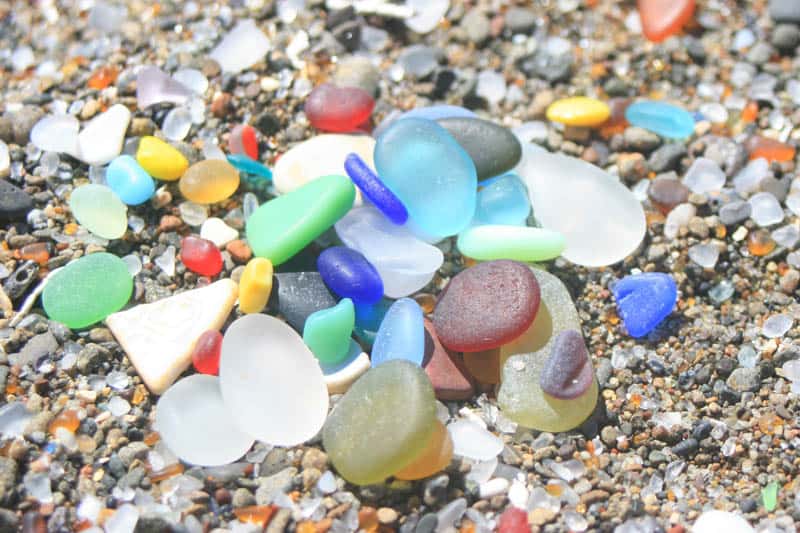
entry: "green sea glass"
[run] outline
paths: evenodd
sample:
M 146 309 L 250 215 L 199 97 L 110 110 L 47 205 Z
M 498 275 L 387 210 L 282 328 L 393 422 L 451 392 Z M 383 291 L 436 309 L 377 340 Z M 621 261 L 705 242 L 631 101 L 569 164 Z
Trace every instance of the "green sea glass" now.
M 434 391 L 424 369 L 406 360 L 394 359 L 371 369 L 355 382 L 331 412 L 323 429 L 323 443 L 332 463 L 341 476 L 354 484 L 363 485 L 378 483 L 410 464 L 425 450 L 436 421 Z
M 97 253 L 82 257 L 72 262 L 59 271 L 54 273 L 44 288 L 42 299 L 44 310 L 51 319 L 60 322 L 73 329 L 86 327 L 105 319 L 109 315 L 119 310 L 129 301 L 133 288 L 133 280 L 128 270 L 126 263 L 116 256 L 108 253 Z
M 127 209 L 125 205 L 109 187 L 97 184 L 86 184 L 75 189 L 71 194 L 69 201 L 69 205 L 75 219 L 90 232 L 105 239 L 117 239 L 123 236 L 127 228 Z
M 313 312 L 306 320 L 303 332 L 303 340 L 323 365 L 335 365 L 343 361 L 348 354 L 352 332 L 355 324 L 355 312 L 353 303 L 349 298 L 345 298 L 333 307 Z
M 506 259 L 529 262 L 549 260 L 559 256 L 564 249 L 566 242 L 564 236 L 557 232 L 540 228 L 506 225 L 480 225 L 469 228 L 460 234 L 457 240 L 457 245 L 462 254 L 473 259 L 484 261 L 502 259 Z

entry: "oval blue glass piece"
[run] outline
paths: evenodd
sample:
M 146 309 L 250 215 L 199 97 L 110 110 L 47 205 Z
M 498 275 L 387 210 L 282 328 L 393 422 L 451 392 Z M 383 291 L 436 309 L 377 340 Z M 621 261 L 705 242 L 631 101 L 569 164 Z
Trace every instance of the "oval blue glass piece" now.
M 121 155 L 112 160 L 106 170 L 106 183 L 126 205 L 138 205 L 144 203 L 152 197 L 155 191 L 155 184 L 152 178 L 131 155 Z
M 691 114 L 682 108 L 667 103 L 655 101 L 641 101 L 634 103 L 627 107 L 625 114 L 626 119 L 631 125 L 644 128 L 666 138 L 675 139 L 688 138 L 694 131 L 694 120 Z
M 433 241 L 458 233 L 470 223 L 474 215 L 476 200 L 477 174 L 475 166 L 469 155 L 443 127 L 429 120 L 413 118 L 399 120 L 391 124 L 377 140 L 374 157 L 377 171 L 384 183 L 400 200 L 408 211 L 410 224 Z
M 324 282 L 333 293 L 345 298 L 349 298 L 356 303 L 375 304 L 382 298 L 384 289 L 382 280 L 376 269 L 362 254 L 355 250 L 341 246 L 325 249 L 319 256 L 317 262 L 318 270 Z
M 351 153 L 346 157 L 344 166 L 348 175 L 353 182 L 372 203 L 392 222 L 399 225 L 404 224 L 408 218 L 408 211 L 400 200 L 380 179 L 356 153 Z
M 482 187 L 477 194 L 477 204 L 473 224 L 519 225 L 524 226 L 531 209 L 526 186 L 516 174 L 509 173 L 481 182 Z
M 230 163 L 240 171 L 259 176 L 267 180 L 272 180 L 272 173 L 270 169 L 264 165 L 243 154 L 231 154 L 227 156 L 228 163 Z
M 629 334 L 635 338 L 645 336 L 650 332 L 670 314 L 677 300 L 677 286 L 672 276 L 664 273 L 651 272 L 627 276 L 614 285 L 613 290 L 619 314 L 622 319 Z
M 373 366 L 395 359 L 404 359 L 419 365 L 423 363 L 425 342 L 423 314 L 421 309 L 415 301 L 409 298 L 401 298 L 390 307 L 379 328 L 373 345 L 371 357 Z

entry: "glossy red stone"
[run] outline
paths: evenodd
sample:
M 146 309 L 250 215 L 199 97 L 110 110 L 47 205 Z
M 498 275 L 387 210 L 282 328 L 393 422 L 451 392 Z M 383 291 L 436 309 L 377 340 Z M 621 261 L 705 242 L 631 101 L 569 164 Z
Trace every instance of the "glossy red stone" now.
M 441 400 L 462 400 L 471 398 L 474 393 L 474 388 L 460 355 L 449 351 L 439 341 L 432 323 L 427 318 L 424 322 L 425 332 L 425 353 L 423 361 L 423 366 L 433 386 L 436 397 Z
M 309 122 L 317 129 L 329 132 L 352 132 L 368 120 L 375 105 L 373 97 L 367 92 L 362 89 L 353 87 L 339 87 L 329 84 L 324 84 L 315 88 L 306 99 L 304 109 Z
M 474 352 L 492 349 L 512 341 L 526 331 L 535 318 L 540 302 L 540 288 L 535 276 L 527 265 L 511 260 L 497 260 L 480 263 L 461 272 L 452 279 L 440 296 L 432 316 L 432 321 L 439 339 L 444 346 L 455 351 Z
M 219 331 L 209 330 L 202 334 L 196 343 L 192 355 L 192 359 L 193 365 L 196 371 L 203 374 L 214 375 L 218 375 L 221 350 L 223 336 Z
M 636 0 L 641 20 L 643 33 L 648 40 L 655 42 L 659 42 L 679 32 L 684 25 L 691 19 L 695 9 L 695 0 Z
M 527 513 L 521 509 L 516 507 L 510 506 L 503 513 L 500 517 L 498 523 L 498 533 L 529 533 L 530 529 L 528 524 Z
M 181 259 L 187 268 L 191 271 L 204 276 L 216 276 L 222 270 L 223 264 L 223 259 L 221 253 L 214 243 L 208 240 L 195 236 L 188 236 L 183 239 L 181 246 Z
M 232 130 L 229 137 L 228 144 L 229 152 L 233 154 L 242 154 L 246 155 L 252 159 L 257 161 L 259 157 L 258 142 L 255 129 L 251 126 L 245 124 L 235 126 Z

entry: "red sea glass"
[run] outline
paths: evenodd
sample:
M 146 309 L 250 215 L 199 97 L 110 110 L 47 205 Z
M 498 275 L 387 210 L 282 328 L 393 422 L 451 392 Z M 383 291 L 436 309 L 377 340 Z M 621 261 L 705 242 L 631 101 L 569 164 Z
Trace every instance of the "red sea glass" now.
M 527 533 L 531 530 L 528 525 L 527 513 L 521 509 L 516 507 L 510 506 L 503 513 L 500 517 L 498 525 L 498 533 Z
M 213 330 L 209 330 L 202 334 L 196 343 L 192 355 L 192 360 L 195 370 L 203 374 L 214 375 L 218 375 L 221 350 L 223 336 L 220 332 Z
M 510 260 L 497 260 L 481 263 L 463 271 L 453 278 L 440 296 L 432 317 L 432 321 L 439 339 L 444 346 L 455 351 L 474 352 L 492 349 L 512 341 L 526 331 L 535 318 L 540 302 L 540 288 L 535 276 L 527 265 Z
M 471 398 L 474 394 L 474 389 L 460 355 L 449 351 L 441 345 L 432 323 L 426 319 L 424 323 L 425 331 L 425 355 L 423 359 L 423 366 L 433 386 L 436 397 L 441 400 L 463 400 Z
M 206 239 L 194 236 L 188 236 L 183 239 L 181 246 L 181 259 L 188 269 L 203 276 L 216 276 L 222 270 L 223 264 L 223 259 L 221 253 L 214 243 Z
M 680 31 L 683 26 L 691 19 L 695 9 L 695 0 L 638 0 L 637 5 L 641 20 L 643 33 L 648 40 L 655 42 L 660 42 Z
M 304 106 L 306 115 L 310 123 L 319 130 L 331 132 L 352 132 L 369 119 L 375 103 L 371 95 L 362 89 L 353 87 L 339 87 L 329 84 L 323 84 L 314 89 L 307 98 Z
M 235 126 L 232 130 L 228 142 L 228 147 L 231 154 L 242 154 L 246 155 L 252 159 L 257 161 L 259 157 L 258 142 L 255 129 L 251 126 L 245 124 Z

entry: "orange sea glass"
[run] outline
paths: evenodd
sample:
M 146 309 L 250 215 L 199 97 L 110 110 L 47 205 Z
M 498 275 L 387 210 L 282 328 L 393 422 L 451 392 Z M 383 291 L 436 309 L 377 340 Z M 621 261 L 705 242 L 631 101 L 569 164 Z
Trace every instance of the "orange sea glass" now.
M 796 152 L 795 148 L 785 143 L 772 139 L 760 136 L 753 136 L 746 143 L 746 147 L 749 153 L 750 160 L 760 158 L 764 158 L 771 162 L 784 162 L 793 160 L 795 156 Z
M 691 19 L 695 9 L 695 0 L 636 0 L 641 20 L 643 33 L 648 40 L 655 42 L 660 42 L 680 31 L 683 26 Z
M 77 430 L 80 424 L 80 420 L 76 411 L 72 409 L 68 409 L 63 411 L 53 418 L 48 427 L 48 433 L 55 434 L 58 428 L 63 428 L 69 432 L 74 434 Z
M 103 66 L 98 69 L 92 74 L 87 83 L 88 87 L 92 89 L 102 90 L 114 83 L 117 79 L 119 72 L 117 68 L 112 66 Z
M 486 350 L 488 351 L 465 353 L 463 355 L 463 361 L 466 368 L 471 375 L 479 382 L 485 384 L 496 384 L 500 382 L 500 349 Z
M 448 431 L 442 423 L 437 420 L 433 431 L 426 447 L 422 453 L 410 464 L 405 467 L 395 474 L 395 477 L 402 480 L 415 480 L 424 478 L 433 475 L 448 466 L 452 458 L 453 452 L 453 444 Z

